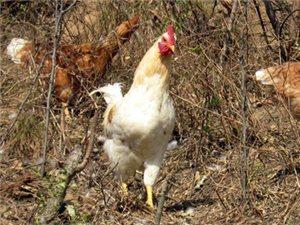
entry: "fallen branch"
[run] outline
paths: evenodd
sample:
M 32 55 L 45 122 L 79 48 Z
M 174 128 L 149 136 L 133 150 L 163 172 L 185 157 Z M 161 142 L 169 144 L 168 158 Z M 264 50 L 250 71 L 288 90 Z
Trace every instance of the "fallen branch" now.
M 160 225 L 161 220 L 162 216 L 163 207 L 166 197 L 167 194 L 170 188 L 170 186 L 168 184 L 169 179 L 166 179 L 166 180 L 163 185 L 162 188 L 161 195 L 159 199 L 156 215 L 156 219 L 155 223 L 156 225 Z
M 92 121 L 91 128 L 91 132 L 89 141 L 88 146 L 83 157 L 82 149 L 79 145 L 76 146 L 66 161 L 66 166 L 58 171 L 55 176 L 51 177 L 50 182 L 50 187 L 48 193 L 51 195 L 46 202 L 45 208 L 41 211 L 37 217 L 39 222 L 43 224 L 46 224 L 50 222 L 56 217 L 65 197 L 67 189 L 70 183 L 77 173 L 81 172 L 86 166 L 94 145 L 96 125 L 99 118 L 100 111 L 96 110 L 95 114 Z

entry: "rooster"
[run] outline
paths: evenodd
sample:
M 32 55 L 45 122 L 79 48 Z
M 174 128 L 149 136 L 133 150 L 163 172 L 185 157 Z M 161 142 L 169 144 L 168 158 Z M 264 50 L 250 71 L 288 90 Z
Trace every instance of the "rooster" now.
M 105 70 L 110 63 L 117 52 L 120 44 L 122 44 L 128 40 L 139 24 L 139 17 L 136 16 L 122 23 L 103 40 L 99 43 L 93 44 L 90 43 L 78 45 L 62 45 L 57 52 L 57 67 L 55 76 L 54 87 L 55 95 L 62 103 L 66 115 L 69 116 L 67 106 L 70 100 L 80 92 L 83 92 L 87 87 L 99 85 L 100 77 L 104 74 Z M 37 51 L 37 45 L 30 41 L 18 38 L 13 38 L 7 48 L 7 53 L 14 62 L 15 63 L 26 67 L 32 58 L 37 65 L 43 62 L 41 76 L 45 82 L 46 79 L 51 72 L 52 61 L 50 55 L 46 53 L 50 50 L 46 48 Z
M 281 65 L 259 70 L 255 73 L 255 79 L 265 85 L 273 85 L 276 89 L 277 92 L 284 96 L 289 98 L 291 103 L 291 111 L 295 117 L 295 118 L 300 119 L 300 62 L 288 62 Z
M 121 182 L 121 188 L 126 196 L 128 193 L 126 182 L 130 176 L 133 176 L 137 170 L 144 169 L 144 184 L 146 188 L 147 196 L 146 204 L 153 209 L 153 186 L 158 175 L 166 149 L 174 127 L 175 117 L 175 113 L 172 101 L 169 95 L 170 70 L 175 43 L 175 35 L 173 26 L 167 27 L 167 32 L 162 35 L 147 52 L 139 64 L 135 72 L 133 83 L 127 94 L 123 96 L 121 90 L 121 85 L 117 83 L 100 88 L 96 91 L 103 93 L 104 99 L 108 105 L 104 115 L 103 123 L 105 135 L 105 139 L 103 147 L 117 174 Z

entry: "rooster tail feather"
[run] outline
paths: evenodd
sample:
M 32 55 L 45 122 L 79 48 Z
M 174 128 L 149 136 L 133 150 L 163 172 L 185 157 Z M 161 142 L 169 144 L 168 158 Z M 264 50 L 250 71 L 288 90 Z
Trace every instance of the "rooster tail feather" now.
M 13 38 L 7 48 L 7 54 L 11 59 L 14 63 L 19 64 L 25 63 L 28 59 L 28 55 L 30 52 L 31 54 L 33 49 L 32 42 L 29 41 L 24 39 L 18 38 Z
M 110 52 L 112 56 L 115 55 L 119 47 L 119 44 L 122 44 L 129 40 L 131 36 L 137 28 L 139 25 L 140 21 L 138 16 L 135 16 L 120 24 L 114 31 L 110 32 L 106 38 L 103 41 L 100 46 L 100 47 L 104 47 Z
M 90 95 L 92 95 L 98 92 L 103 93 L 103 96 L 105 100 L 108 105 L 117 102 L 123 98 L 121 87 L 122 87 L 121 83 L 114 83 L 113 85 L 109 84 L 103 87 L 97 89 L 91 92 Z

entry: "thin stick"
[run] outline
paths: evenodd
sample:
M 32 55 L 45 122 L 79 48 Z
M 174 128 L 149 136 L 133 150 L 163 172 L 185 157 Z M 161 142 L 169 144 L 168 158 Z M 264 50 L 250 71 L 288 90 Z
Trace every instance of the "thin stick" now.
M 268 39 L 266 30 L 263 20 L 260 10 L 259 6 L 256 1 L 257 0 L 253 0 L 254 5 L 258 16 L 259 17 L 259 21 L 262 29 L 264 38 L 268 48 L 269 49 L 273 51 L 272 47 L 271 47 L 269 42 Z
M 51 73 L 48 91 L 47 100 L 47 105 L 45 118 L 46 118 L 45 126 L 44 143 L 42 154 L 42 159 L 41 170 L 40 172 L 42 177 L 44 175 L 45 171 L 46 154 L 48 149 L 48 132 L 49 124 L 50 106 L 50 102 L 53 86 L 54 81 L 54 77 L 56 70 L 56 55 L 59 39 L 61 27 L 62 7 L 62 3 L 60 9 L 60 13 L 58 10 L 58 0 L 56 0 L 55 3 L 55 33 L 53 51 L 52 56 L 52 60 Z
M 278 19 L 277 19 L 274 8 L 273 9 L 272 2 L 269 0 L 263 0 L 263 2 L 265 6 L 266 12 L 269 19 L 272 27 L 277 37 L 278 34 L 279 28 L 279 26 Z
M 289 18 L 290 17 L 296 12 L 299 12 L 300 10 L 300 9 L 297 9 L 293 10 L 290 14 L 289 13 L 283 21 L 279 28 L 278 36 L 281 37 L 282 31 L 284 26 L 286 22 Z
M 220 57 L 220 64 L 223 69 L 224 60 L 227 54 L 228 49 L 228 45 L 232 42 L 232 37 L 231 33 L 233 25 L 235 18 L 235 13 L 237 8 L 238 0 L 234 0 L 233 3 L 232 9 L 228 23 L 226 32 L 225 36 L 225 40 L 224 43 Z
M 74 175 L 75 174 L 83 170 L 85 167 L 87 163 L 93 148 L 95 138 L 95 134 L 97 122 L 99 118 L 100 112 L 98 109 L 96 109 L 91 126 L 91 130 L 90 139 L 87 149 L 81 163 L 78 165 L 74 171 Z
M 171 91 L 170 92 L 171 94 L 176 97 L 183 101 L 188 103 L 197 108 L 201 109 L 210 113 L 216 116 L 226 118 L 230 123 L 234 122 L 238 124 L 242 124 L 241 122 L 236 119 L 234 119 L 224 115 L 218 113 L 204 107 L 198 104 L 193 102 L 178 95 Z
M 282 45 L 281 38 L 279 33 L 280 27 L 280 25 L 271 1 L 269 0 L 263 0 L 263 2 L 265 6 L 266 12 L 273 29 L 275 33 L 275 35 L 279 43 L 279 52 L 280 62 L 281 62 L 283 58 L 283 61 L 287 61 L 288 57 L 285 50 Z
M 64 14 L 69 10 L 76 4 L 77 0 L 74 0 L 73 2 L 67 9 L 63 10 L 63 3 L 61 0 L 60 5 L 60 9 L 58 9 L 59 5 L 59 4 L 58 0 L 56 0 L 55 3 L 55 33 L 52 57 L 51 74 L 49 84 L 47 99 L 47 104 L 45 117 L 46 119 L 45 126 L 44 143 L 42 153 L 42 161 L 40 173 L 43 176 L 45 172 L 45 165 L 47 153 L 49 142 L 48 138 L 50 107 L 50 102 L 53 88 L 55 73 L 56 75 L 56 57 L 57 47 L 58 49 L 61 34 L 62 20 Z
M 167 178 L 162 187 L 161 195 L 158 203 L 158 206 L 156 214 L 156 220 L 155 224 L 158 225 L 160 225 L 161 220 L 162 216 L 163 207 L 166 197 L 167 194 L 170 188 L 168 186 L 168 180 Z
M 241 184 L 243 192 L 242 196 L 245 203 L 247 198 L 248 180 L 248 147 L 246 146 L 247 142 L 248 117 L 248 111 L 247 92 L 246 79 L 245 62 L 245 58 L 247 61 L 248 51 L 248 20 L 247 1 L 244 1 L 244 13 L 246 28 L 246 34 L 242 34 L 241 37 L 241 51 L 242 53 L 239 60 L 241 68 L 242 73 L 241 74 L 241 85 L 242 107 L 242 135 L 241 140 L 242 138 L 241 161 Z

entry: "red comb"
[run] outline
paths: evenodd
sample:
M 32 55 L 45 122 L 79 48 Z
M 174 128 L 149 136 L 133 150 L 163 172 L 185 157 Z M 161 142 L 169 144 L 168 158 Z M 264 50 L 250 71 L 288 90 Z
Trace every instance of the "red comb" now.
M 167 33 L 169 37 L 169 40 L 170 44 L 174 45 L 175 43 L 175 33 L 173 25 L 169 25 L 167 28 Z
M 171 36 L 173 36 L 175 32 L 173 25 L 168 25 L 167 29 L 167 33 Z

